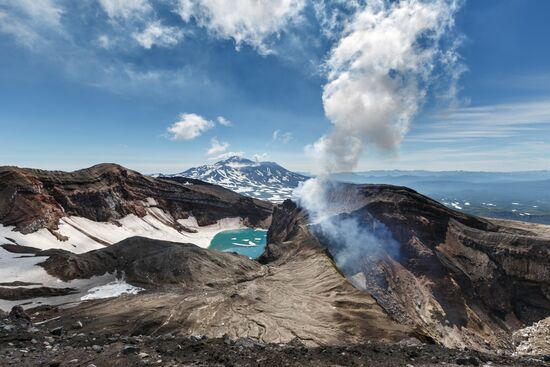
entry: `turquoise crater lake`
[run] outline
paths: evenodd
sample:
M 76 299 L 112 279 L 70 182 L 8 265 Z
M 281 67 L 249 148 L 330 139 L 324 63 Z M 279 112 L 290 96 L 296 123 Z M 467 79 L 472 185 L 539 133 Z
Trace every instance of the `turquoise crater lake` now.
M 263 230 L 248 228 L 224 231 L 215 235 L 210 244 L 208 249 L 224 252 L 234 252 L 248 257 L 254 259 L 258 258 L 263 252 L 265 248 L 267 231 Z

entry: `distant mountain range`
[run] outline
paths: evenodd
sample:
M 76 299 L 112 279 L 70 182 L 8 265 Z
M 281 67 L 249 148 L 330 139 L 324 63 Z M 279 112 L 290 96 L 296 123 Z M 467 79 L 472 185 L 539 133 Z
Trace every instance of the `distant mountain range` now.
M 550 200 L 550 171 L 500 172 L 447 171 L 366 171 L 368 172 L 342 173 L 333 175 L 334 180 L 353 183 L 383 183 L 410 187 L 429 196 L 453 195 L 460 194 L 478 195 L 487 200 L 507 200 L 513 197 L 514 200 Z
M 239 193 L 256 198 L 276 202 L 280 202 L 290 197 L 293 189 L 297 187 L 299 183 L 308 179 L 308 177 L 288 170 L 274 162 L 258 162 L 237 156 L 233 156 L 223 160 L 219 161 L 215 163 L 192 168 L 180 173 L 174 174 L 154 175 L 157 177 L 183 177 L 197 179 L 222 186 Z
M 515 172 L 481 172 L 472 171 L 377 170 L 372 171 L 341 173 L 335 174 L 331 177 L 337 181 L 359 184 L 389 184 L 408 187 L 433 198 L 451 208 L 475 215 L 550 224 L 550 170 Z M 236 156 L 215 163 L 189 169 L 181 173 L 168 175 L 154 175 L 162 177 L 183 177 L 200 180 L 219 185 L 247 196 L 279 203 L 290 196 L 299 183 L 308 179 L 309 175 L 292 172 L 273 162 L 257 162 Z
M 506 182 L 520 182 L 545 180 L 550 179 L 550 170 L 527 171 L 509 172 L 466 171 L 437 171 L 415 170 L 371 170 L 373 171 L 353 172 L 347 172 L 335 174 L 334 178 L 342 181 L 351 182 L 362 182 L 366 180 L 377 181 L 381 180 L 394 182 L 427 181 L 449 181 L 479 183 Z

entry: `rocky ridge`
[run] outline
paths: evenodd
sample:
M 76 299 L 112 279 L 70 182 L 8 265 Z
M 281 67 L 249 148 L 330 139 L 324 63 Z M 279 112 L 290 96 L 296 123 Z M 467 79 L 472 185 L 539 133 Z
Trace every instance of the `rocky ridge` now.
M 67 216 L 78 216 L 97 222 L 114 222 L 130 214 L 142 217 L 147 214 L 148 201 L 154 200 L 154 205 L 169 214 L 175 219 L 184 219 L 192 215 L 201 226 L 215 223 L 219 219 L 230 217 L 243 217 L 251 226 L 267 226 L 272 204 L 239 195 L 229 190 L 197 180 L 183 179 L 173 179 L 169 180 L 152 178 L 114 164 L 101 164 L 85 169 L 72 172 L 48 171 L 7 166 L 0 167 L 0 225 L 13 226 L 22 233 L 31 233 L 43 228 L 55 233 L 60 219 Z
M 364 228 L 383 225 L 389 232 L 398 248 L 390 249 L 365 242 L 361 245 L 368 251 L 354 253 L 354 262 L 338 264 L 343 247 L 324 233 L 320 223 L 311 224 L 307 214 L 289 200 L 275 209 L 269 235 L 269 244 L 264 255 L 264 262 L 273 263 L 312 245 L 314 237 L 333 257 L 344 274 L 355 286 L 370 293 L 390 316 L 402 324 L 414 325 L 435 341 L 451 347 L 469 346 L 475 348 L 512 348 L 509 338 L 511 332 L 550 315 L 549 276 L 547 262 L 550 257 L 550 237 L 542 230 L 536 230 L 532 225 L 524 226 L 520 223 L 511 226 L 453 211 L 409 189 L 383 185 L 341 185 L 333 192 L 329 192 L 329 203 L 338 196 L 331 218 L 352 219 Z

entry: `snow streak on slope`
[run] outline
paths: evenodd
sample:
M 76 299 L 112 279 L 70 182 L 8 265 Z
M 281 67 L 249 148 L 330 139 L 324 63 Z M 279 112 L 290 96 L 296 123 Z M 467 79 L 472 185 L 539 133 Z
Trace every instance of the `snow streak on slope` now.
M 193 168 L 178 174 L 170 175 L 159 175 L 166 177 L 184 177 L 196 179 L 219 185 L 241 194 L 260 199 L 267 200 L 274 202 L 280 202 L 290 197 L 293 189 L 297 187 L 299 183 L 305 181 L 308 177 L 292 172 L 273 162 L 257 162 L 236 156 L 234 156 L 210 165 L 205 165 Z
M 56 278 L 47 273 L 43 267 L 36 265 L 47 260 L 48 256 L 34 256 L 9 252 L 0 247 L 0 280 L 4 284 L 3 288 L 24 289 L 41 287 L 58 288 L 74 288 L 74 293 L 58 296 L 48 296 L 29 298 L 18 300 L 12 300 L 0 299 L 0 310 L 8 312 L 13 306 L 22 305 L 26 308 L 42 305 L 59 305 L 89 299 L 115 297 L 125 293 L 135 294 L 142 289 L 127 284 L 121 279 L 117 279 L 116 274 L 107 273 L 100 276 L 95 276 L 88 279 L 76 279 L 66 282 Z M 5 285 L 14 282 L 23 282 L 17 285 L 11 286 Z
M 131 214 L 121 219 L 117 223 L 105 222 L 96 222 L 82 217 L 70 216 L 62 218 L 59 222 L 57 233 L 68 239 L 64 241 L 60 240 L 45 228 L 32 233 L 26 234 L 13 230 L 13 227 L 6 227 L 0 224 L 0 244 L 14 244 L 32 247 L 44 250 L 53 248 L 66 250 L 75 253 L 81 253 L 101 248 L 133 236 L 140 236 L 162 240 L 185 243 L 192 243 L 203 248 L 208 247 L 213 237 L 221 231 L 245 228 L 242 218 L 225 218 L 212 225 L 204 226 L 199 226 L 196 219 L 192 217 L 185 219 L 176 220 L 169 214 L 157 207 L 149 206 L 147 210 L 147 215 L 141 217 Z M 183 226 L 186 229 L 175 229 Z

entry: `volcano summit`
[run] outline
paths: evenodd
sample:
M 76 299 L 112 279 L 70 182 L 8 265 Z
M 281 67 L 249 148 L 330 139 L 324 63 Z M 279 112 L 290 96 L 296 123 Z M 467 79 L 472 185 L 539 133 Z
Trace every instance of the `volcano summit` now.
M 282 202 L 284 199 L 289 198 L 293 190 L 302 182 L 308 179 L 308 177 L 288 170 L 274 162 L 264 162 L 254 161 L 238 156 L 233 156 L 215 163 L 189 169 L 181 173 L 169 175 L 154 175 L 157 177 L 185 177 L 200 180 L 219 185 L 244 195 L 259 199 L 275 202 Z

